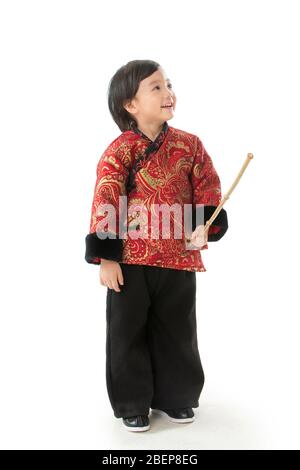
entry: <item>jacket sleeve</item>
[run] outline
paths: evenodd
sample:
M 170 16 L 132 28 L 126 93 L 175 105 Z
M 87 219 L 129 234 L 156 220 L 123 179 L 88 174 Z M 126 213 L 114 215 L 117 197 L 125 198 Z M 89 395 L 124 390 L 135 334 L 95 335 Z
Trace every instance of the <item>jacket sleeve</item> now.
M 103 153 L 97 165 L 96 176 L 96 180 L 91 210 L 90 227 L 89 231 L 85 239 L 86 243 L 85 260 L 91 264 L 101 264 L 101 258 L 117 261 L 122 261 L 123 245 L 123 240 L 120 236 L 119 230 L 120 224 L 120 210 L 119 196 L 126 195 L 126 186 L 129 172 L 128 167 L 129 159 L 128 152 L 124 151 L 124 146 L 118 145 L 114 140 Z M 109 204 L 115 211 L 114 223 L 107 228 L 108 221 L 109 217 L 107 217 L 108 211 L 104 204 Z
M 196 150 L 191 173 L 191 180 L 193 191 L 192 218 L 192 227 L 193 232 L 197 226 L 208 221 L 219 204 L 222 199 L 220 179 L 213 164 L 212 160 L 199 137 L 196 137 Z M 223 237 L 228 228 L 228 224 L 227 213 L 223 207 L 211 225 L 208 232 L 208 241 L 216 241 Z M 207 244 L 202 247 L 202 249 L 207 249 Z

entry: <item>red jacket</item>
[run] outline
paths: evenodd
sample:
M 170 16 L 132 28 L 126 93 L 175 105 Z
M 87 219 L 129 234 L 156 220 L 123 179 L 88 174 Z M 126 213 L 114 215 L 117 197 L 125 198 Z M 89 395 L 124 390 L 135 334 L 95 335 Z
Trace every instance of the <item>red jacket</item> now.
M 101 258 L 114 260 L 121 263 L 149 265 L 191 271 L 206 271 L 201 256 L 200 249 L 187 249 L 184 237 L 184 206 L 190 204 L 192 219 L 192 231 L 198 224 L 197 213 L 204 210 L 204 224 L 210 217 L 222 199 L 220 180 L 211 159 L 198 136 L 169 126 L 166 120 L 159 135 L 153 142 L 138 129 L 125 131 L 120 135 L 106 148 L 97 165 L 97 175 L 91 211 L 90 231 L 86 238 L 86 248 L 85 259 L 88 263 L 101 264 Z M 176 207 L 182 214 L 175 220 L 174 213 L 170 210 L 170 235 L 163 238 L 162 221 L 158 218 L 158 229 L 155 233 L 152 216 L 159 215 L 158 207 Z M 207 241 L 217 241 L 224 235 L 228 227 L 227 214 L 223 207 L 209 229 Z M 108 213 L 101 209 L 101 204 L 111 204 L 115 210 L 116 224 L 108 225 Z M 180 238 L 174 236 L 174 226 L 182 227 Z M 123 207 L 118 197 L 123 196 Z M 121 227 L 125 232 L 125 236 L 120 234 Z M 207 243 L 201 249 L 208 249 Z M 132 229 L 135 235 L 132 239 Z

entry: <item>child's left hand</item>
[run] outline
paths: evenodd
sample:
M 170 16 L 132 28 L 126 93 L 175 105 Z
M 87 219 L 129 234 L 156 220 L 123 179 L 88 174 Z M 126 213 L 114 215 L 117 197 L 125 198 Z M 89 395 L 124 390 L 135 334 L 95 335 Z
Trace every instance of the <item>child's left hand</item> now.
M 208 230 L 204 231 L 204 225 L 200 225 L 196 227 L 196 229 L 192 233 L 189 244 L 196 247 L 196 248 L 200 249 L 207 244 L 208 238 Z

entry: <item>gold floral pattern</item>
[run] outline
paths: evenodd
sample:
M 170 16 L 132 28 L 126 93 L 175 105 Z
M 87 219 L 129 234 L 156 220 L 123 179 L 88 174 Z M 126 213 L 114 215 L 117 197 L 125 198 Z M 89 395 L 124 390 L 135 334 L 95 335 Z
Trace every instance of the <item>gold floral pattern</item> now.
M 108 203 L 113 204 L 116 210 L 117 220 L 117 234 L 119 230 L 119 196 L 123 195 L 127 196 L 127 211 L 130 212 L 130 208 L 140 206 L 139 210 L 132 211 L 132 214 L 127 216 L 127 230 L 126 237 L 123 241 L 123 250 L 122 263 L 149 265 L 192 271 L 206 271 L 199 249 L 186 249 L 184 234 L 183 219 L 181 219 L 182 225 L 181 238 L 175 238 L 174 233 L 175 225 L 179 222 L 170 211 L 170 238 L 163 238 L 163 225 L 160 219 L 158 226 L 159 230 L 155 232 L 152 221 L 153 215 L 159 218 L 161 205 L 172 206 L 176 203 L 183 210 L 185 204 L 192 204 L 193 209 L 197 204 L 218 205 L 221 200 L 221 183 L 212 161 L 198 136 L 167 125 L 166 133 L 161 136 L 160 144 L 144 163 L 135 176 L 135 187 L 127 194 L 126 187 L 131 167 L 149 147 L 151 140 L 141 133 L 137 133 L 133 130 L 125 131 L 111 143 L 103 153 L 97 165 L 97 175 L 91 212 L 90 233 L 96 232 L 98 223 L 106 214 L 97 211 L 100 205 Z M 220 227 L 212 225 L 208 233 L 217 233 Z M 131 233 L 140 234 L 140 238 L 133 238 Z M 207 244 L 200 249 L 208 249 Z M 99 264 L 101 259 L 97 258 Z

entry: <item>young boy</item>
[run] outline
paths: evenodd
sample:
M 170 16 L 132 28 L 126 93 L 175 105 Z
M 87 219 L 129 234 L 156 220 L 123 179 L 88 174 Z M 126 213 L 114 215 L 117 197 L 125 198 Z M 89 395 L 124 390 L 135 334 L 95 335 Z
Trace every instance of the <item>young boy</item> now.
M 106 310 L 107 331 L 106 354 L 106 377 L 108 394 L 115 417 L 122 418 L 123 425 L 130 431 L 144 431 L 150 429 L 149 410 L 167 417 L 170 421 L 178 423 L 192 422 L 194 418 L 193 408 L 199 407 L 199 399 L 204 383 L 204 374 L 198 350 L 196 316 L 196 272 L 206 271 L 201 258 L 200 250 L 208 248 L 207 241 L 218 241 L 228 229 L 227 212 L 222 208 L 205 237 L 201 230 L 221 201 L 221 183 L 211 159 L 198 136 L 170 126 L 167 121 L 173 117 L 176 104 L 176 97 L 170 80 L 157 62 L 146 60 L 134 60 L 117 70 L 110 82 L 108 102 L 111 115 L 122 132 L 105 150 L 97 164 L 97 176 L 91 213 L 90 231 L 86 238 L 86 262 L 100 265 L 100 283 L 107 287 Z M 191 219 L 186 218 L 186 207 L 191 209 Z M 190 237 L 193 245 L 187 244 Z M 161 212 L 163 221 L 159 217 Z

